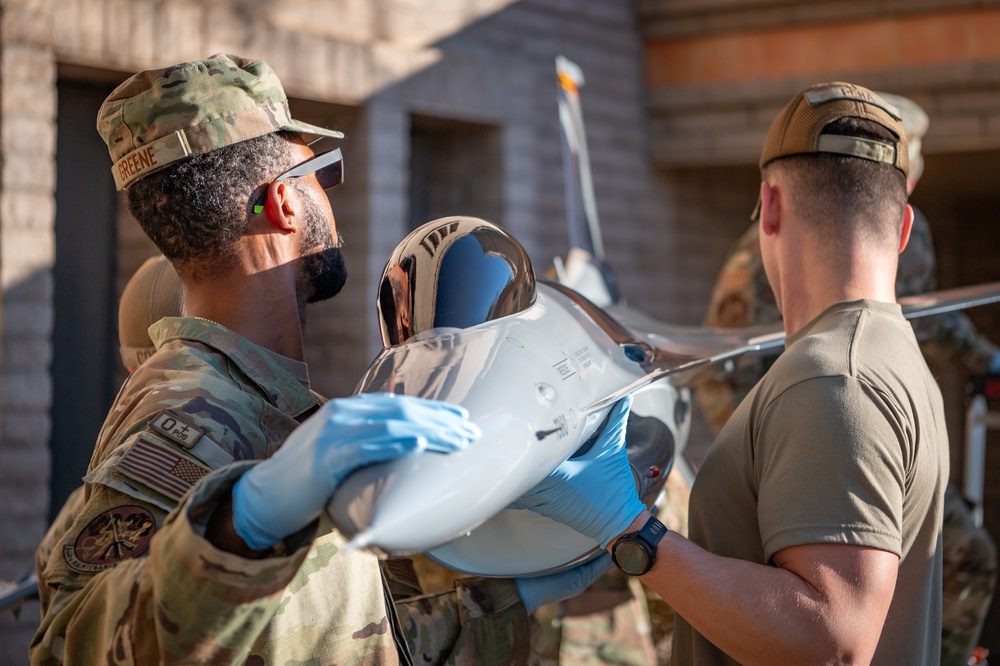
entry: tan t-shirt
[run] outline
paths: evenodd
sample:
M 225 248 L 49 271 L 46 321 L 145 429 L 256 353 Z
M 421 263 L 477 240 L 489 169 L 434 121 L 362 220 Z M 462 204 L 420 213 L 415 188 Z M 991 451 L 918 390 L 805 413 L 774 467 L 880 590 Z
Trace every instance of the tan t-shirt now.
M 740 405 L 715 442 L 698 473 L 690 499 L 690 540 L 716 554 L 766 565 L 782 548 L 809 543 L 844 543 L 883 549 L 901 556 L 896 587 L 873 664 L 931 664 L 939 658 L 941 627 L 941 531 L 944 489 L 948 476 L 948 445 L 941 394 L 924 361 L 909 323 L 902 316 L 898 305 L 864 300 L 833 305 L 787 341 L 786 351 Z M 675 629 L 673 664 L 735 663 L 678 617 Z

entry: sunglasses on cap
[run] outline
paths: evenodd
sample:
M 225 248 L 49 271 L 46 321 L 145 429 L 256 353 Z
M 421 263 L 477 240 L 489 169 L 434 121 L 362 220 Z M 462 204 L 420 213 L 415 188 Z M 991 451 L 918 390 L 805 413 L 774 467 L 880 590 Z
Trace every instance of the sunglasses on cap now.
M 343 183 L 343 160 L 341 150 L 338 148 L 318 154 L 282 173 L 272 180 L 279 181 L 315 173 L 319 184 L 324 190 Z M 268 192 L 266 187 L 253 206 L 253 212 L 257 214 L 262 213 Z

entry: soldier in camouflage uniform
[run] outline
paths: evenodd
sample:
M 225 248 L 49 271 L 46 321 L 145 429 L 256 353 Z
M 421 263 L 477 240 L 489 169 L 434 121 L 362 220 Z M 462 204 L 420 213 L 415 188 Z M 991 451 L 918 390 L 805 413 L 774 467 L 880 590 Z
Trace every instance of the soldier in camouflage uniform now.
M 945 496 L 942 665 L 965 666 L 978 640 L 996 585 L 996 548 L 987 530 L 973 525 L 967 503 L 956 488 L 949 486 Z M 753 224 L 733 246 L 717 279 L 705 322 L 707 326 L 729 328 L 769 324 L 782 320 L 764 270 L 760 250 L 758 224 Z M 979 334 L 965 313 L 954 312 L 913 321 L 915 332 L 925 358 L 940 363 L 960 363 L 972 374 L 1000 371 L 1000 347 Z M 696 391 L 697 400 L 713 433 L 717 435 L 740 402 L 772 363 L 775 357 L 740 358 L 729 373 L 708 379 Z M 895 292 L 902 297 L 936 290 L 936 264 L 931 232 L 926 217 L 916 207 L 909 241 L 899 259 Z M 909 99 L 886 93 L 879 93 L 900 109 L 909 144 L 911 172 L 906 186 L 911 194 L 922 172 L 921 140 L 927 129 L 928 118 L 921 108 Z
M 102 105 L 97 127 L 111 150 L 118 189 L 128 189 L 131 212 L 174 266 L 183 283 L 185 317 L 165 317 L 148 330 L 158 350 L 126 380 L 102 428 L 83 488 L 38 554 L 43 619 L 31 647 L 31 663 L 243 663 L 247 664 L 448 663 L 462 664 L 531 663 L 534 631 L 527 611 L 580 591 L 608 567 L 601 558 L 576 570 L 530 580 L 462 578 L 450 592 L 398 600 L 390 595 L 409 581 L 366 551 L 342 552 L 345 540 L 330 524 L 323 509 L 339 480 L 361 465 L 429 449 L 445 453 L 461 448 L 479 434 L 459 407 L 402 396 L 365 395 L 326 402 L 311 390 L 301 348 L 305 303 L 335 295 L 345 279 L 332 213 L 322 190 L 339 182 L 340 153 L 315 155 L 304 139 L 342 134 L 292 120 L 281 83 L 265 63 L 222 55 L 138 74 L 119 86 Z

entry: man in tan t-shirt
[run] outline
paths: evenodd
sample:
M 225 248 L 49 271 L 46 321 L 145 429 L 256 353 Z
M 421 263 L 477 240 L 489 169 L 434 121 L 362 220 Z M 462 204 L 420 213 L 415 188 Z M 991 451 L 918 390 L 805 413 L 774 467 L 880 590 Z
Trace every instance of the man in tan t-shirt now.
M 973 523 L 971 508 L 953 479 L 945 494 L 943 535 L 942 666 L 966 666 L 977 645 L 993 597 L 997 574 L 997 554 L 994 540 L 986 529 Z M 718 276 L 704 322 L 707 327 L 736 328 L 781 322 L 761 258 L 759 224 L 751 224 L 730 250 Z M 1000 347 L 978 331 L 964 311 L 954 311 L 911 321 L 922 351 L 929 364 L 954 365 L 974 375 L 1000 372 Z M 717 436 L 734 410 L 775 359 L 750 354 L 737 360 L 733 367 L 706 377 L 694 394 L 712 433 Z M 937 282 L 935 250 L 929 221 L 915 206 L 907 249 L 900 254 L 895 283 L 897 298 L 935 291 Z M 900 112 L 909 150 L 908 194 L 912 195 L 923 172 L 922 141 L 931 123 L 928 115 L 914 100 L 882 91 L 878 93 Z
M 772 124 L 761 157 L 762 182 L 757 212 L 764 266 L 784 322 L 787 349 L 737 409 L 708 453 L 691 492 L 688 539 L 669 531 L 634 500 L 635 491 L 621 452 L 609 451 L 584 470 L 562 469 L 518 502 L 608 544 L 617 565 L 652 588 L 677 612 L 672 664 L 933 663 L 939 658 L 941 631 L 941 528 L 944 490 L 948 474 L 948 445 L 941 396 L 894 295 L 898 255 L 907 243 L 913 216 L 906 194 L 907 144 L 896 108 L 868 89 L 844 82 L 813 86 L 792 98 Z M 607 534 L 622 514 L 635 517 L 624 534 Z

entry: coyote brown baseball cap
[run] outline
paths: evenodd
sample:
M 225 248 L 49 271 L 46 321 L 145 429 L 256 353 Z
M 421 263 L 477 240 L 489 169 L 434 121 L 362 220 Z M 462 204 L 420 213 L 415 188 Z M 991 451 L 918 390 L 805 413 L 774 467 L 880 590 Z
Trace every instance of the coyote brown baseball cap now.
M 843 82 L 832 82 L 814 85 L 799 93 L 785 105 L 773 122 L 767 135 L 759 163 L 761 169 L 775 159 L 795 155 L 823 153 L 840 154 L 888 164 L 900 170 L 906 178 L 909 174 L 909 160 L 907 140 L 900 111 L 877 93 L 859 85 Z M 859 137 L 822 133 L 829 123 L 848 117 L 866 119 L 882 125 L 896 136 L 896 140 L 890 143 Z M 751 221 L 758 222 L 761 202 L 759 197 L 750 217 Z
M 759 163 L 760 168 L 777 158 L 800 154 L 827 153 L 841 154 L 892 165 L 908 177 L 909 165 L 907 141 L 899 110 L 875 92 L 859 85 L 842 82 L 832 82 L 813 86 L 799 93 L 783 108 L 770 127 Z M 896 141 L 889 143 L 864 138 L 821 133 L 829 123 L 848 117 L 870 120 L 888 129 L 897 137 Z
M 112 168 L 117 190 L 125 189 L 135 181 L 177 161 L 270 133 L 283 130 L 304 134 L 307 140 L 325 137 L 344 138 L 342 133 L 295 120 L 290 115 L 287 97 L 275 72 L 266 62 L 225 54 L 216 54 L 207 59 L 187 62 L 165 68 L 139 72 L 120 84 L 103 103 L 98 113 L 97 128 L 108 147 L 114 164 Z

